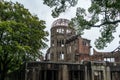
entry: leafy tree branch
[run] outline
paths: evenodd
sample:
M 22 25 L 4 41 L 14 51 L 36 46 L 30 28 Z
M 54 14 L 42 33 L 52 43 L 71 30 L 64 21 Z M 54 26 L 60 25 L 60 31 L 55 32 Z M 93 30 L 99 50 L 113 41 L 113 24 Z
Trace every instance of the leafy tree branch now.
M 74 27 L 77 30 L 78 34 L 82 35 L 84 30 L 86 29 L 90 29 L 92 27 L 97 27 L 102 29 L 101 32 L 101 33 L 100 37 L 96 40 L 95 44 L 98 49 L 102 49 L 107 46 L 107 44 L 111 42 L 114 38 L 113 33 L 116 32 L 116 27 L 118 27 L 120 22 L 120 6 L 119 8 L 120 4 L 120 0 L 89 0 L 91 1 L 91 5 L 88 9 L 86 13 L 86 10 L 80 7 L 79 6 L 76 10 L 76 15 L 75 17 L 71 19 L 71 21 L 70 25 Z M 63 0 L 43 0 L 45 4 L 51 7 L 52 9 L 53 8 L 53 14 L 51 15 L 54 17 L 58 17 L 60 13 L 65 12 L 65 10 L 71 7 L 74 7 L 78 2 L 78 0 L 64 0 L 64 5 L 62 2 Z M 64 7 L 56 7 L 58 6 L 67 6 L 63 8 Z M 86 17 L 89 16 L 91 17 Z M 55 7 L 54 9 L 53 7 Z

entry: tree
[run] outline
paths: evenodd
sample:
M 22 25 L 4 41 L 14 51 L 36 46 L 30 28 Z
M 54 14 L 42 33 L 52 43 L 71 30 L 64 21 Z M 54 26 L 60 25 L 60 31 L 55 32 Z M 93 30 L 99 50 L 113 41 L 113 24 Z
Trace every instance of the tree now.
M 117 28 L 120 21 L 120 16 L 119 18 L 120 12 L 120 0 L 91 0 L 91 5 L 88 9 L 87 11 L 85 9 L 78 7 L 76 11 L 76 15 L 75 17 L 71 19 L 71 23 L 70 24 L 76 28 L 78 32 L 78 34 L 80 34 L 81 35 L 85 29 L 90 29 L 92 27 L 96 27 L 101 28 L 101 36 L 96 40 L 95 44 L 98 49 L 102 49 L 107 46 L 107 43 L 110 43 L 114 38 L 113 33 L 116 32 L 116 26 Z M 44 4 L 48 5 L 49 6 L 55 8 L 52 11 L 52 16 L 54 17 L 58 17 L 60 13 L 65 12 L 66 9 L 70 7 L 74 7 L 77 4 L 78 0 L 44 0 Z M 89 20 L 86 16 L 88 15 L 91 16 L 91 17 Z M 86 12 L 88 11 L 88 14 Z
M 25 61 L 34 60 L 35 60 L 40 57 L 42 53 L 40 49 L 43 49 L 47 47 L 47 44 L 46 46 L 45 41 L 47 41 L 46 35 L 47 37 L 48 33 L 44 31 L 45 27 L 46 29 L 45 22 L 41 20 L 39 20 L 37 16 L 31 14 L 28 10 L 24 8 L 25 7 L 17 2 L 16 3 L 4 1 L 0 1 L 0 80 L 5 80 L 6 75 L 14 71 L 15 70 L 19 69 L 19 68 Z

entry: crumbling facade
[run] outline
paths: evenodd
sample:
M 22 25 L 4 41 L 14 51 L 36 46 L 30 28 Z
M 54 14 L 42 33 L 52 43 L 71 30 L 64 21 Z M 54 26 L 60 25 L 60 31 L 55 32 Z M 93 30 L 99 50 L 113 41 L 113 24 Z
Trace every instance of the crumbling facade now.
M 46 57 L 46 59 L 51 61 L 58 62 L 74 62 L 83 60 L 89 58 L 90 54 L 90 48 L 91 48 L 90 44 L 90 40 L 84 39 L 82 38 L 78 35 L 76 35 L 75 30 L 73 27 L 69 27 L 69 20 L 65 19 L 59 19 L 55 21 L 54 20 L 51 30 L 51 46 L 48 51 Z
M 74 28 L 70 27 L 69 26 L 69 20 L 65 19 L 59 19 L 55 21 L 54 21 L 51 28 L 51 42 L 50 47 L 47 51 L 46 55 L 46 59 L 44 61 L 36 62 L 27 62 L 25 67 L 26 71 L 25 76 L 25 80 L 120 80 L 120 58 L 120 48 L 118 47 L 115 51 L 111 52 L 98 52 L 94 50 L 94 54 L 92 56 L 90 52 L 91 47 L 90 44 L 90 40 L 82 38 L 80 35 L 76 35 Z M 110 62 L 107 61 L 109 60 Z
M 108 59 L 113 62 L 119 62 L 120 59 L 119 58 L 117 55 L 119 54 L 119 51 L 109 52 L 98 52 L 95 50 L 93 51 L 93 55 L 91 55 L 90 50 L 91 46 L 90 44 L 90 40 L 83 38 L 79 35 L 76 35 L 75 29 L 74 28 L 69 26 L 69 20 L 65 19 L 59 19 L 55 21 L 54 21 L 51 28 L 51 45 L 47 52 L 46 56 L 46 60 L 56 62 L 73 62 L 90 61 L 108 61 Z
M 71 36 L 75 34 L 75 30 L 72 28 L 68 27 L 69 20 L 63 19 L 59 19 L 54 22 L 53 23 L 51 30 L 51 45 L 50 50 L 48 54 L 47 59 L 51 61 L 58 62 L 63 61 L 61 62 L 66 61 L 67 56 L 66 49 L 66 39 Z

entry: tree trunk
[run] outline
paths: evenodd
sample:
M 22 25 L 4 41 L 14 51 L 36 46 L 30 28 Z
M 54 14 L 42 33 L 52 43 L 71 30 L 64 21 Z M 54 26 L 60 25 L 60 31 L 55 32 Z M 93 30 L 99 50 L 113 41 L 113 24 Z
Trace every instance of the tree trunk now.
M 1 61 L 0 63 L 1 65 L 0 69 L 1 67 L 0 71 L 1 69 L 1 75 L 0 80 L 6 80 L 4 79 L 8 76 L 6 76 L 8 71 L 8 62 L 7 64 L 8 59 L 7 61 L 8 53 L 4 52 L 4 53 L 3 57 L 5 58 L 1 58 L 0 62 Z
M 0 80 L 5 80 L 5 72 L 2 72 L 1 75 L 1 79 Z
M 7 72 L 7 65 L 2 64 L 4 65 L 2 67 L 4 68 L 1 68 L 1 78 L 0 76 L 1 79 L 0 80 L 5 80 Z

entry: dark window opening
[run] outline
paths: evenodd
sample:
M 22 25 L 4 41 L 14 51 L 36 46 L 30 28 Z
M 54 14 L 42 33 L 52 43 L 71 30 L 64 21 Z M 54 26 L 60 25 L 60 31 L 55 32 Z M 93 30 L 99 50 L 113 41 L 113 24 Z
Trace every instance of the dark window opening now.
M 57 40 L 57 46 L 62 47 L 64 47 L 64 40 Z
M 84 75 L 85 77 L 84 72 L 85 71 L 80 71 L 72 70 L 69 72 L 70 80 L 85 80 Z
M 54 46 L 54 40 L 52 40 L 51 43 L 52 46 Z
M 40 72 L 39 79 L 42 80 L 58 80 L 58 71 L 56 70 L 40 70 Z
M 104 80 L 103 75 L 103 71 L 94 71 L 94 80 Z

